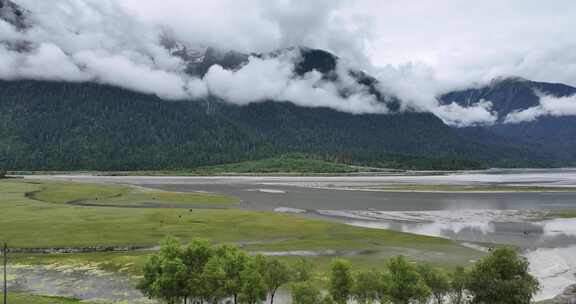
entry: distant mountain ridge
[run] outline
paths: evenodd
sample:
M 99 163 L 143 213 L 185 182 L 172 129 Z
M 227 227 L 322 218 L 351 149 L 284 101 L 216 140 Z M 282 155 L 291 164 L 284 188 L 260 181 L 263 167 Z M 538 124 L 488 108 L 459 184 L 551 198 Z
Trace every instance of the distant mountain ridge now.
M 501 138 L 512 144 L 523 146 L 532 151 L 547 155 L 547 158 L 559 160 L 576 160 L 576 116 L 548 116 L 540 117 L 532 121 L 528 121 L 512 123 L 506 121 L 506 117 L 511 114 L 540 106 L 540 98 L 539 93 L 557 98 L 575 96 L 576 88 L 565 84 L 537 82 L 519 78 L 505 78 L 495 80 L 487 86 L 448 93 L 439 98 L 446 103 L 456 102 L 466 106 L 472 105 L 482 100 L 492 101 L 493 109 L 499 118 L 495 124 L 481 127 L 465 128 L 456 131 L 471 140 L 486 142 L 486 132 L 493 134 L 495 138 Z
M 473 88 L 450 92 L 439 97 L 439 99 L 445 103 L 456 102 L 463 106 L 470 106 L 482 100 L 493 102 L 493 111 L 497 113 L 498 117 L 498 123 L 503 123 L 506 116 L 511 113 L 540 105 L 540 98 L 539 93 L 556 97 L 568 97 L 576 94 L 576 88 L 568 85 L 557 83 L 536 82 L 521 78 L 496 78 L 488 85 L 478 88 Z
M 109 86 L 89 83 L 71 83 L 36 81 L 0 81 L 0 164 L 8 169 L 49 170 L 115 170 L 178 169 L 264 158 L 296 152 L 331 161 L 387 167 L 439 169 L 460 168 L 474 168 L 481 165 L 472 154 L 482 150 L 487 158 L 498 155 L 493 151 L 472 145 L 461 139 L 456 132 L 430 113 L 371 114 L 354 115 L 325 108 L 306 108 L 280 102 L 266 102 L 241 106 L 232 105 L 215 100 L 167 102 L 156 97 Z
M 506 124 L 503 119 L 511 113 L 537 106 L 540 101 L 536 91 L 561 98 L 576 93 L 576 88 L 560 84 L 552 84 L 519 79 L 499 79 L 484 87 L 451 92 L 439 97 L 444 102 L 468 106 L 483 100 L 491 101 L 498 116 L 497 124 L 470 128 L 455 128 L 448 126 L 432 113 L 399 112 L 399 99 L 379 90 L 377 79 L 360 70 L 348 69 L 343 72 L 390 109 L 392 113 L 354 115 L 323 107 L 315 108 L 302 107 L 280 100 L 271 100 L 238 106 L 212 96 L 193 101 L 166 102 L 155 96 L 134 92 L 109 85 L 26 80 L 0 81 L 0 168 L 23 170 L 119 170 L 178 169 L 266 158 L 291 153 L 301 153 L 325 160 L 372 166 L 420 169 L 444 169 L 477 168 L 489 166 L 541 166 L 562 165 L 576 161 L 576 117 L 547 117 L 528 123 Z M 289 52 L 295 53 L 294 78 L 312 71 L 321 73 L 323 80 L 336 84 L 341 81 L 342 71 L 337 71 L 340 58 L 323 50 L 297 47 L 264 54 L 245 54 L 232 51 L 224 52 L 211 48 L 191 47 L 165 35 L 158 38 L 167 51 L 185 61 L 188 75 L 203 77 L 214 64 L 234 71 L 247 63 L 250 57 L 273 58 Z M 26 30 L 30 25 L 26 12 L 9 0 L 0 0 L 0 17 L 19 30 Z M 29 47 L 15 48 L 20 52 L 30 52 Z M 339 94 L 345 97 L 350 93 L 340 89 Z

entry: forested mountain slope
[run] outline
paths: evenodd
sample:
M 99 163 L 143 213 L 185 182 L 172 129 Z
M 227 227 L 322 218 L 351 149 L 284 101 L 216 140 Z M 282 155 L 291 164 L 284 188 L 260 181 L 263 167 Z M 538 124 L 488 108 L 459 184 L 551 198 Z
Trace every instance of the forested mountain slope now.
M 99 170 L 120 170 L 184 168 L 262 158 L 293 152 L 306 153 L 323 159 L 353 163 L 386 166 L 431 167 L 473 167 L 479 164 L 473 161 L 463 162 L 452 160 L 484 158 L 477 155 L 483 150 L 461 139 L 452 128 L 445 125 L 432 114 L 422 113 L 378 114 L 355 115 L 324 108 L 306 108 L 279 102 L 263 102 L 240 107 L 212 100 L 169 102 L 150 95 L 140 94 L 114 87 L 88 83 L 69 83 L 30 81 L 0 81 L 0 161 L 7 169 L 62 170 L 86 169 Z

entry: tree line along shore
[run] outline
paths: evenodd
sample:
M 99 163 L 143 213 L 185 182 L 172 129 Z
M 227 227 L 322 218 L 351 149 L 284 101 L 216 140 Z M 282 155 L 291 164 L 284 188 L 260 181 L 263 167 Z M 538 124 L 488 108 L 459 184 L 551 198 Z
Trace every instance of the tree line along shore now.
M 251 255 L 232 245 L 213 245 L 209 240 L 195 239 L 184 247 L 177 239 L 168 238 L 163 241 L 159 252 L 150 257 L 143 268 L 143 276 L 137 287 L 147 296 L 167 304 L 181 304 L 219 303 L 226 301 L 236 304 L 255 304 L 267 301 L 272 304 L 279 288 L 289 289 L 294 304 L 345 304 L 351 301 L 361 304 L 410 304 L 414 303 L 463 304 L 530 304 L 539 289 L 539 282 L 528 273 L 528 262 L 511 248 L 498 248 L 467 269 L 460 266 L 449 272 L 425 263 L 415 263 L 403 256 L 392 257 L 383 265 L 377 265 L 371 270 L 355 270 L 350 262 L 336 257 L 330 264 L 327 287 L 323 290 L 312 280 L 313 264 L 303 259 L 291 264 L 261 255 Z

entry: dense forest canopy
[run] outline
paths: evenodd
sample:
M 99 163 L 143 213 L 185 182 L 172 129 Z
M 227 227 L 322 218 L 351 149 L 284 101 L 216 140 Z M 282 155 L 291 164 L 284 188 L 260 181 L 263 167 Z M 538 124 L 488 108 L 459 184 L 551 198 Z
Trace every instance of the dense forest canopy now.
M 441 166 L 472 167 L 478 166 L 478 162 L 466 161 L 472 150 L 464 140 L 432 114 L 420 113 L 354 115 L 323 108 L 305 108 L 286 103 L 266 102 L 242 106 L 230 105 L 214 100 L 168 102 L 154 96 L 136 93 L 113 87 L 87 83 L 67 83 L 32 81 L 1 81 L 0 120 L 0 158 L 5 169 L 50 170 L 112 170 L 177 169 L 265 158 L 293 152 L 304 153 L 330 161 L 387 166 L 399 166 L 412 163 L 419 168 L 427 158 Z

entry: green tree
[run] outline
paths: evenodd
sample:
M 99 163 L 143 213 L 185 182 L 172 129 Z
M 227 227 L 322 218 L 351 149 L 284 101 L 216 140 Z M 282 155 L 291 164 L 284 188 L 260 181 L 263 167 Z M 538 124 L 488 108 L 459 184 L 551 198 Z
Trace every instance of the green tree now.
M 323 298 L 322 296 L 321 304 L 333 304 L 335 303 L 333 299 L 330 294 L 326 294 Z
M 452 275 L 450 286 L 451 290 L 450 297 L 453 304 L 461 304 L 465 303 L 465 294 L 466 290 L 467 274 L 464 268 L 460 266 L 458 266 Z
M 221 258 L 217 257 L 212 257 L 206 264 L 201 275 L 200 279 L 196 282 L 198 285 L 194 287 L 196 302 L 206 302 L 214 304 L 220 303 L 222 299 L 226 298 L 227 295 L 226 290 L 226 273 Z
M 150 298 L 156 298 L 155 283 L 162 271 L 161 266 L 161 261 L 158 255 L 155 254 L 148 258 L 144 266 L 143 271 L 143 278 L 138 282 L 137 288 L 146 296 Z
M 180 259 L 177 258 L 172 260 L 164 260 L 161 265 L 161 272 L 154 284 L 154 288 L 156 297 L 168 304 L 174 304 L 181 303 L 186 297 L 186 268 Z
M 390 294 L 389 296 L 391 285 L 391 275 L 387 272 L 382 272 L 380 273 L 379 274 L 378 285 L 376 291 L 376 299 L 382 304 L 391 302 L 390 301 Z
M 427 300 L 430 294 L 430 290 L 414 266 L 403 256 L 399 256 L 388 260 L 387 267 L 390 275 L 389 288 L 389 296 L 391 301 L 396 304 L 408 304 L 414 302 L 423 302 Z
M 450 291 L 450 279 L 447 273 L 440 269 L 432 267 L 430 264 L 424 263 L 418 265 L 417 269 L 422 278 L 426 284 L 429 288 L 434 298 L 438 304 L 442 304 Z
M 335 259 L 330 263 L 330 267 L 329 290 L 330 294 L 336 303 L 341 304 L 346 304 L 350 296 L 353 285 L 353 278 L 351 272 L 351 267 L 349 262 L 345 260 L 341 259 Z
M 300 282 L 292 284 L 291 288 L 292 302 L 294 304 L 316 304 L 325 303 L 322 299 L 320 291 L 314 286 L 309 282 Z M 324 304 L 329 304 L 328 302 Z
M 164 260 L 173 260 L 181 257 L 182 251 L 182 246 L 180 242 L 175 238 L 171 237 L 166 237 L 161 243 L 160 249 L 159 252 L 160 257 Z
M 246 268 L 241 272 L 241 280 L 242 284 L 240 292 L 238 298 L 240 303 L 250 304 L 254 304 L 262 302 L 266 300 L 267 288 L 264 280 L 262 276 L 259 272 L 254 262 L 248 264 Z
M 526 259 L 518 255 L 515 250 L 508 248 L 500 248 L 493 251 L 491 255 L 485 257 L 476 263 L 470 273 L 467 283 L 467 289 L 473 297 L 473 303 L 482 304 L 528 304 L 532 302 L 534 296 L 539 289 L 539 284 L 537 280 L 528 273 L 528 263 Z
M 354 283 L 353 287 L 351 291 L 352 297 L 360 304 L 369 304 L 375 301 L 379 300 L 379 290 L 381 283 L 381 274 L 375 271 L 362 271 L 354 274 Z
M 247 266 L 248 260 L 248 256 L 243 252 L 239 250 L 236 246 L 226 245 L 222 245 L 216 249 L 215 253 L 221 260 L 226 276 L 226 281 L 225 286 L 227 294 L 232 296 L 235 304 L 238 302 L 238 296 L 243 286 L 242 281 L 242 277 L 241 275 L 243 271 Z
M 2 179 L 6 177 L 7 172 L 4 170 L 0 168 L 0 179 Z
M 172 238 L 168 238 L 163 241 L 159 252 L 151 257 L 144 266 L 144 278 L 139 282 L 138 286 L 143 293 L 148 296 L 169 304 L 173 304 L 178 303 L 185 299 L 187 295 L 187 269 L 181 259 L 181 245 L 178 240 Z
M 214 249 L 212 245 L 208 240 L 198 239 L 194 239 L 185 247 L 181 253 L 183 263 L 184 263 L 187 269 L 187 295 L 193 302 L 197 302 L 206 296 L 206 292 L 203 280 L 204 278 L 203 273 L 206 269 L 207 262 L 214 256 Z M 218 269 L 210 268 L 209 271 L 215 271 Z M 218 289 L 214 289 L 213 290 L 218 291 Z
M 210 241 L 203 239 L 193 239 L 183 250 L 181 254 L 183 262 L 186 264 L 190 271 L 197 272 L 195 273 L 201 272 L 208 261 L 214 254 L 214 249 Z
M 308 260 L 304 258 L 299 258 L 294 264 L 292 267 L 293 269 L 293 281 L 298 282 L 302 282 L 309 281 L 311 278 L 314 269 L 314 265 Z
M 214 254 L 214 249 L 210 241 L 201 239 L 194 239 L 180 253 L 182 261 L 186 267 L 187 271 L 186 276 L 187 286 L 187 298 L 194 302 L 197 302 L 205 296 L 204 285 L 202 281 L 205 267 Z
M 263 277 L 266 275 L 269 263 L 270 263 L 270 259 L 265 256 L 261 254 L 257 254 L 250 258 L 250 265 L 254 267 L 262 276 Z
M 281 261 L 277 260 L 271 260 L 267 262 L 265 271 L 264 272 L 264 280 L 267 287 L 268 294 L 270 295 L 270 304 L 273 304 L 275 295 L 277 291 L 281 286 L 286 284 L 290 282 L 291 278 L 291 273 L 289 268 L 287 264 Z

